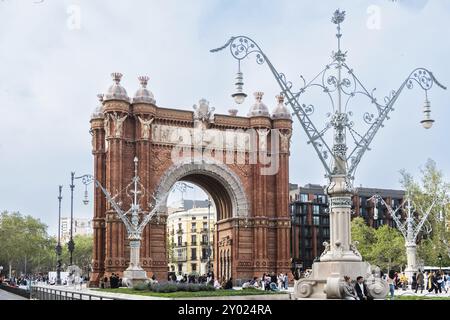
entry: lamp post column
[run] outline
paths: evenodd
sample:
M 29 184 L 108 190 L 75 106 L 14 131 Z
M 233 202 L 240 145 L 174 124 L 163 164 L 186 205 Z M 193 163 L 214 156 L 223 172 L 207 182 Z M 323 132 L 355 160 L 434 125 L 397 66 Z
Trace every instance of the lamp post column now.
M 71 207 L 70 226 L 70 239 L 68 243 L 68 249 L 70 254 L 69 265 L 71 266 L 73 263 L 73 253 L 75 246 L 75 244 L 73 240 L 73 198 L 74 184 L 74 180 L 75 172 L 71 172 L 71 182 L 70 186 L 71 192 Z
M 59 194 L 58 199 L 59 203 L 58 218 L 58 242 L 56 247 L 57 261 L 57 276 L 56 283 L 57 285 L 61 285 L 61 257 L 62 249 L 60 239 L 61 225 L 60 227 L 61 221 L 61 206 L 62 194 L 61 196 L 62 191 L 62 187 L 60 184 L 59 189 Z
M 207 264 L 207 273 L 210 274 L 211 268 L 210 263 L 211 265 L 211 251 L 210 232 L 210 214 L 211 202 L 209 197 L 208 200 L 208 218 L 207 235 L 208 247 L 207 251 L 208 257 Z

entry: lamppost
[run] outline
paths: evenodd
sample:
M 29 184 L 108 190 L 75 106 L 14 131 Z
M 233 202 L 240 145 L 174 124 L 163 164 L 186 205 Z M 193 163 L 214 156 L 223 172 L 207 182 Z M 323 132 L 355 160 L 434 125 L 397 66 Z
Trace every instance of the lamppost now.
M 437 201 L 435 197 L 430 207 L 425 211 L 417 205 L 415 205 L 415 211 L 421 214 L 421 218 L 417 222 L 414 216 L 414 212 L 409 195 L 407 198 L 399 207 L 394 210 L 390 205 L 388 205 L 380 195 L 375 195 L 368 199 L 368 201 L 374 201 L 374 208 L 376 208 L 379 201 L 387 208 L 388 212 L 396 224 L 397 227 L 405 238 L 405 243 L 407 258 L 407 266 L 405 270 L 406 276 L 411 280 L 414 273 L 418 272 L 417 253 L 417 247 L 416 243 L 419 233 L 424 230 L 425 224 L 431 212 Z M 397 212 L 401 209 L 405 207 L 406 204 L 406 220 L 402 223 L 399 216 L 397 216 Z M 431 225 L 424 231 L 428 234 L 431 233 Z
M 60 240 L 61 228 L 61 208 L 62 194 L 61 196 L 63 186 L 59 185 L 59 193 L 58 200 L 59 204 L 58 217 L 58 242 L 56 247 L 57 263 L 57 276 L 56 283 L 57 285 L 61 285 L 61 268 L 62 264 L 61 257 L 62 249 Z
M 208 246 L 207 253 L 207 264 L 208 276 L 211 272 L 211 250 L 210 231 L 210 219 L 211 211 L 210 213 L 211 205 L 211 201 L 209 197 L 208 197 L 207 201 L 206 199 L 208 206 L 208 216 L 207 235 L 207 242 Z
M 75 186 L 74 184 L 74 180 L 82 179 L 82 181 L 85 186 L 85 190 L 83 202 L 84 206 L 89 204 L 87 189 L 87 185 L 90 183 L 89 179 L 89 175 L 85 175 L 77 177 L 75 177 L 75 172 L 71 172 L 71 182 L 70 186 L 71 192 L 71 206 L 70 227 L 70 239 L 68 243 L 68 248 L 70 255 L 69 267 L 70 266 L 72 266 L 73 262 L 73 252 L 75 248 L 75 244 L 73 240 L 73 195 Z
M 438 256 L 439 263 L 440 271 L 442 270 L 442 256 L 440 253 Z
M 142 210 L 140 205 L 141 199 L 145 195 L 145 190 L 138 175 L 138 158 L 134 157 L 134 175 L 131 182 L 125 188 L 126 195 L 131 199 L 131 204 L 129 209 L 125 212 L 121 207 L 121 201 L 117 201 L 118 195 L 113 196 L 103 187 L 99 181 L 89 174 L 82 176 L 83 182 L 86 186 L 93 182 L 95 186 L 101 189 L 107 200 L 124 224 L 126 228 L 130 247 L 130 262 L 129 266 L 123 273 L 123 283 L 130 287 L 138 283 L 146 282 L 147 278 L 146 271 L 140 266 L 140 250 L 142 234 L 145 227 L 157 213 L 166 200 L 168 195 L 163 195 L 158 199 L 154 197 L 154 205 L 148 202 L 149 211 Z M 85 201 L 87 201 L 87 193 L 85 193 Z
M 238 62 L 238 72 L 239 80 L 236 85 L 237 91 L 233 96 L 238 104 L 242 103 L 245 97 L 242 91 L 242 82 L 241 61 L 250 55 L 255 55 L 257 64 L 267 64 L 286 99 L 286 105 L 290 106 L 299 121 L 325 170 L 329 183 L 325 190 L 329 197 L 330 217 L 330 243 L 325 243 L 325 249 L 318 262 L 314 263 L 311 276 L 295 283 L 296 298 L 323 298 L 325 289 L 327 298 L 340 297 L 339 282 L 345 274 L 353 278 L 360 275 L 369 275 L 370 266 L 367 262 L 363 262 L 355 244 L 351 242 L 350 223 L 354 175 L 360 161 L 378 131 L 388 119 L 395 103 L 405 87 L 411 89 L 416 83 L 425 91 L 424 118 L 421 122 L 424 128 L 429 129 L 434 122 L 430 116 L 430 105 L 428 93 L 434 83 L 443 89 L 447 89 L 437 81 L 432 72 L 424 68 L 415 68 L 396 91 L 392 91 L 381 103 L 374 97 L 374 90 L 368 91 L 345 61 L 348 53 L 341 50 L 341 24 L 345 18 L 345 11 L 336 10 L 331 20 L 337 27 L 337 51 L 332 51 L 332 61 L 316 76 L 308 83 L 302 75 L 303 85 L 296 91 L 283 73 L 279 73 L 258 44 L 247 36 L 235 36 L 221 47 L 210 51 L 217 52 L 229 47 L 231 54 Z M 302 103 L 304 93 L 317 88 L 329 98 L 333 112 L 327 114 L 329 119 L 321 131 L 309 118 L 314 112 L 314 106 L 309 103 Z M 350 120 L 354 113 L 347 109 L 355 96 L 365 96 L 374 107 L 374 111 L 364 113 L 363 119 L 369 127 L 365 132 L 358 132 L 354 127 L 354 122 Z M 387 293 L 388 287 L 384 281 L 377 281 L 368 286 L 372 296 L 381 297 Z M 332 145 L 324 139 L 328 129 L 333 129 Z M 348 144 L 352 140 L 354 145 L 349 151 Z M 351 139 L 347 142 L 347 133 L 349 131 Z

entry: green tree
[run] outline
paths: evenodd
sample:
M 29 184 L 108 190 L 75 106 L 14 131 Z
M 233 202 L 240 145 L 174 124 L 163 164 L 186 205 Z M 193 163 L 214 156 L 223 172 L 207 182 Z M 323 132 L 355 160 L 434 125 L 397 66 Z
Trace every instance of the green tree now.
M 24 216 L 17 212 L 8 213 L 7 211 L 3 211 L 0 217 L 0 241 L 1 245 L 0 256 L 0 261 L 7 265 L 11 271 L 14 266 L 17 272 L 31 272 L 35 266 L 37 257 L 41 254 L 45 256 L 48 249 L 48 243 L 47 226 L 38 219 L 28 216 Z
M 351 225 L 351 230 L 352 240 L 358 242 L 357 247 L 362 256 L 366 260 L 371 260 L 371 254 L 372 246 L 375 240 L 375 230 L 367 225 L 365 221 L 362 217 L 357 217 L 352 220 Z
M 90 265 L 92 261 L 93 243 L 93 237 L 90 235 L 77 235 L 73 237 L 73 239 L 75 244 L 75 248 L 73 252 L 73 264 L 79 267 L 87 274 Z M 69 265 L 69 253 L 67 245 L 63 245 L 62 258 L 63 263 L 67 266 Z
M 384 225 L 375 230 L 375 241 L 372 246 L 371 251 L 371 263 L 377 265 L 383 270 L 387 270 L 388 274 L 391 269 L 400 269 L 406 262 L 406 257 L 405 240 L 402 234 L 397 229 L 389 227 L 388 225 Z

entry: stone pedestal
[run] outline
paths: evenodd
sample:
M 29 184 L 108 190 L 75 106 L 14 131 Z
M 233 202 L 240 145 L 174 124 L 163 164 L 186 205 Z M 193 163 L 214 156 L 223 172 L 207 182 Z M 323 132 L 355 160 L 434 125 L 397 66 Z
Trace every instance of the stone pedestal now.
M 331 177 L 330 183 L 325 192 L 329 195 L 330 219 L 330 243 L 324 242 L 325 249 L 320 258 L 320 262 L 315 262 L 312 267 L 312 274 L 307 278 L 301 279 L 295 283 L 295 292 L 294 297 L 298 299 L 340 299 L 344 276 L 349 276 L 354 282 L 359 275 L 364 278 L 370 294 L 374 298 L 385 298 L 389 289 L 386 281 L 380 279 L 379 275 L 373 274 L 369 263 L 362 261 L 362 258 L 356 247 L 357 243 L 351 241 L 351 222 L 352 189 L 347 177 L 345 174 L 336 174 Z
M 385 280 L 380 279 L 378 275 L 373 273 L 369 263 L 360 261 L 327 261 L 325 262 L 317 262 L 313 264 L 312 273 L 308 278 L 303 278 L 295 282 L 294 289 L 294 297 L 297 299 L 341 299 L 341 288 L 343 284 L 343 276 L 349 276 L 353 281 L 359 276 L 363 276 L 371 296 L 376 299 L 381 299 L 385 298 L 388 292 L 389 288 Z
M 412 278 L 413 274 L 418 272 L 416 257 L 416 255 L 417 247 L 415 242 L 406 242 L 405 247 L 406 245 L 407 261 L 407 266 L 404 271 L 406 276 L 408 277 L 408 283 L 411 284 L 412 282 Z
M 122 283 L 128 287 L 132 287 L 138 284 L 147 282 L 148 280 L 147 275 L 145 270 L 140 267 L 140 237 L 135 237 L 130 239 L 130 265 L 123 273 Z
M 130 267 L 126 269 L 123 273 L 122 283 L 128 287 L 132 287 L 138 284 L 148 282 L 148 280 L 146 272 L 142 268 L 135 266 L 130 266 Z

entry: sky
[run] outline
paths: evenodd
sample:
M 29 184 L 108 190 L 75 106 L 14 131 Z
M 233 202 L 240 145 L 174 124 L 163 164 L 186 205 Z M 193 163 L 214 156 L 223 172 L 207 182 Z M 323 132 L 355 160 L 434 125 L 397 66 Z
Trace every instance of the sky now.
M 0 210 L 17 211 L 37 217 L 48 225 L 50 234 L 56 232 L 58 208 L 58 185 L 63 185 L 63 217 L 70 214 L 70 172 L 75 171 L 79 175 L 94 171 L 89 126 L 90 115 L 98 104 L 96 94 L 105 92 L 111 83 L 110 72 L 124 73 L 122 83 L 132 97 L 139 86 L 137 75 L 150 76 L 149 88 L 155 96 L 158 106 L 189 110 L 202 98 L 206 98 L 219 114 L 235 106 L 232 99 L 237 65 L 227 50 L 212 55 L 208 50 L 221 46 L 233 35 L 248 35 L 259 44 L 279 72 L 284 72 L 298 89 L 302 84 L 300 75 L 311 80 L 330 60 L 331 52 L 336 49 L 335 26 L 331 22 L 331 15 L 337 7 L 348 12 L 342 27 L 342 49 L 347 52 L 347 62 L 367 89 L 376 88 L 375 95 L 381 100 L 393 89 L 397 89 L 415 67 L 427 67 L 445 85 L 450 86 L 450 0 L 299 1 L 189 0 L 150 1 L 146 0 L 70 0 L 2 0 L 0 4 L 0 195 Z M 378 133 L 356 172 L 355 185 L 384 188 L 400 188 L 399 169 L 405 169 L 417 177 L 428 158 L 434 159 L 448 180 L 450 174 L 449 121 L 450 115 L 449 90 L 445 91 L 435 86 L 429 93 L 433 117 L 436 121 L 429 131 L 420 126 L 424 97 L 423 90 L 416 88 L 403 91 L 388 122 Z M 298 122 L 294 119 L 294 130 L 291 148 L 290 181 L 302 185 L 309 183 L 325 184 L 324 171 Z M 274 109 L 279 88 L 266 65 L 259 66 L 250 58 L 243 61 L 244 89 L 249 96 L 244 104 L 238 107 L 240 115 L 246 115 L 254 101 L 252 92 L 265 91 L 264 101 L 270 109 Z M 309 93 L 307 102 L 315 105 L 314 122 L 325 124 L 325 115 L 331 108 L 319 91 Z M 87 206 L 82 205 L 83 187 L 80 182 L 75 189 L 75 217 L 92 217 L 92 202 Z M 354 122 L 362 124 L 361 111 L 373 108 L 367 99 L 358 98 L 351 107 L 355 109 Z

